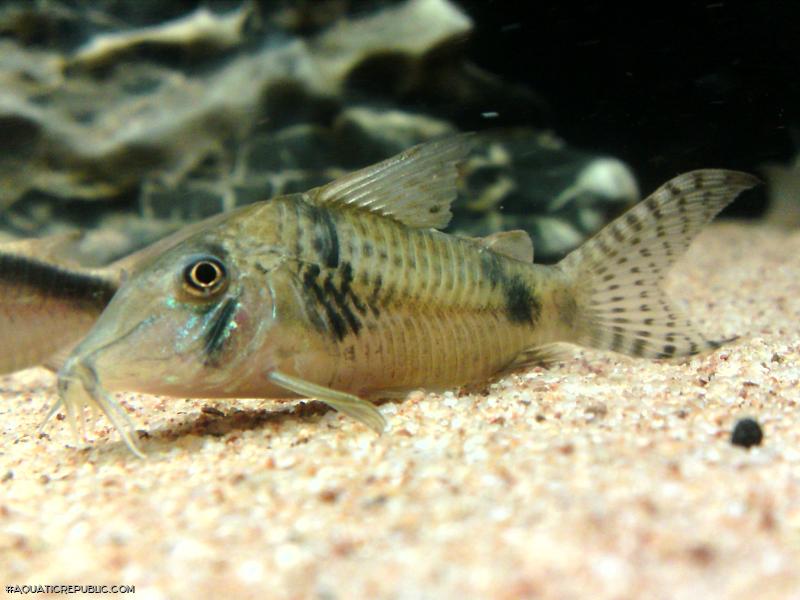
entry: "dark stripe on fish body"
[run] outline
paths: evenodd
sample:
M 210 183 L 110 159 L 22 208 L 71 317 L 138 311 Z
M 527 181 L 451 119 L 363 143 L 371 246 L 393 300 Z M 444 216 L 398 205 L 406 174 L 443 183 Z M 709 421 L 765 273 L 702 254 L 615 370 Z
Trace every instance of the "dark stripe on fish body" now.
M 368 309 L 366 305 L 361 300 L 352 288 L 351 285 L 354 279 L 353 269 L 351 263 L 344 260 L 341 265 L 341 292 L 345 297 L 349 297 L 355 308 L 360 314 L 365 315 Z
M 505 281 L 505 273 L 501 259 L 497 254 L 491 251 L 485 250 L 480 254 L 482 276 L 490 283 L 492 290 Z
M 334 272 L 329 272 L 325 280 L 323 289 L 328 295 L 333 297 L 335 303 L 339 310 L 340 315 L 344 318 L 353 334 L 357 335 L 361 329 L 361 322 L 352 311 L 349 305 L 347 294 L 341 289 L 337 289 L 333 281 L 334 276 Z M 344 284 L 342 284 L 341 288 L 344 288 Z
M 219 354 L 223 348 L 228 337 L 228 328 L 236 312 L 238 301 L 236 298 L 227 298 L 222 305 L 217 311 L 216 317 L 206 333 L 204 348 L 206 359 L 205 364 L 209 365 L 213 365 L 217 364 Z
M 317 281 L 320 271 L 319 265 L 314 264 L 309 264 L 303 275 L 303 284 L 304 288 L 310 295 L 314 302 L 322 307 L 326 314 L 329 326 L 329 330 L 333 333 L 335 339 L 339 340 L 343 338 L 345 334 L 344 329 L 344 322 L 328 303 L 322 289 Z
M 351 293 L 351 284 L 353 281 L 353 271 L 351 263 L 343 260 L 340 267 L 341 280 L 340 289 L 342 294 L 346 296 Z
M 0 282 L 16 286 L 33 288 L 42 296 L 77 302 L 86 302 L 101 309 L 107 305 L 117 290 L 117 286 L 113 283 L 97 276 L 73 272 L 63 267 L 45 263 L 26 257 L 11 255 L 0 255 Z
M 489 250 L 481 252 L 481 274 L 489 283 L 492 289 L 500 287 L 504 296 L 506 317 L 513 323 L 524 323 L 535 324 L 539 319 L 542 307 L 534 292 L 523 279 L 520 275 L 509 276 L 506 272 L 502 257 Z
M 340 254 L 340 248 L 338 232 L 334 217 L 332 212 L 326 208 L 311 204 L 307 204 L 307 210 L 313 225 L 314 236 L 312 242 L 314 249 L 318 254 L 323 264 L 328 268 L 334 269 L 339 266 Z
M 336 309 L 331 302 L 332 298 L 335 302 L 335 297 L 330 290 L 324 290 L 318 281 L 321 271 L 319 266 L 315 264 L 309 264 L 302 277 L 304 289 L 309 293 L 311 299 L 324 310 L 329 326 L 329 330 L 336 341 L 341 341 L 348 334 L 348 324 L 345 319 Z
M 377 273 L 374 279 L 373 287 L 367 302 L 368 305 L 375 317 L 380 316 L 380 310 L 378 304 L 383 283 L 383 279 L 381 274 Z
M 291 202 L 290 204 L 294 211 L 294 225 L 295 229 L 294 242 L 294 256 L 298 257 L 302 256 L 303 246 L 302 238 L 304 233 L 303 223 L 301 217 L 301 210 L 302 202 Z M 280 202 L 278 206 L 283 206 Z

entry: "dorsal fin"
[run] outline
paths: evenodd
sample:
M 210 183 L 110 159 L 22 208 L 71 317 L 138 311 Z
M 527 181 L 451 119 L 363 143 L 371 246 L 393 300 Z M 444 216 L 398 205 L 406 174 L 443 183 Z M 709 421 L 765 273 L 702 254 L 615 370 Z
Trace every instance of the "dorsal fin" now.
M 523 230 L 512 230 L 495 233 L 481 238 L 473 238 L 475 242 L 486 248 L 498 253 L 523 262 L 533 262 L 534 252 L 533 243 L 529 234 Z
M 418 145 L 381 162 L 346 175 L 328 184 L 309 191 L 307 196 L 314 202 L 325 205 L 339 205 L 362 209 L 392 218 L 408 226 L 422 228 L 432 227 L 440 229 L 447 226 L 452 216 L 450 206 L 457 193 L 456 184 L 459 174 L 457 166 L 462 162 L 472 146 L 472 134 L 462 134 Z

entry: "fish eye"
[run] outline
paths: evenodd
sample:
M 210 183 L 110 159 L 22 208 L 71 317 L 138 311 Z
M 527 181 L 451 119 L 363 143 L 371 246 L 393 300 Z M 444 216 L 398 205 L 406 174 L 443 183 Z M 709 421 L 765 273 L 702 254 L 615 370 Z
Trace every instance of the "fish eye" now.
M 183 274 L 184 288 L 190 295 L 201 298 L 207 298 L 224 290 L 228 283 L 227 271 L 224 264 L 218 259 L 213 257 L 201 257 L 191 261 L 185 268 Z

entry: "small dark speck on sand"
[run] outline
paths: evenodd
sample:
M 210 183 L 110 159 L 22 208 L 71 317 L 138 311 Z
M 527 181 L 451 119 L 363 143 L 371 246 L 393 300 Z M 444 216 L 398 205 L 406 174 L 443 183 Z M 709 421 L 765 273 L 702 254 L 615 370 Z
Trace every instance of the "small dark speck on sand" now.
M 760 445 L 763 439 L 763 433 L 760 424 L 755 420 L 751 418 L 742 418 L 737 421 L 732 432 L 731 441 L 732 444 L 748 448 L 755 445 Z

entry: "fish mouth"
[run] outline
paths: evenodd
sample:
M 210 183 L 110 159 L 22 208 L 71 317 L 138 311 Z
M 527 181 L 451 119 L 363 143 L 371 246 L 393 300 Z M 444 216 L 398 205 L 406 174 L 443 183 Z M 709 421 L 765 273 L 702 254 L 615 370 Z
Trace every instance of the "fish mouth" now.
M 131 357 L 132 350 L 135 362 L 140 365 L 144 361 L 154 361 L 161 363 L 181 354 L 175 347 L 171 348 L 172 354 L 146 357 L 138 355 L 135 349 L 141 346 L 148 338 L 148 329 L 158 323 L 163 315 L 153 314 L 121 331 L 113 327 L 105 328 L 103 318 L 96 323 L 94 331 L 89 333 L 66 360 L 58 374 L 58 399 L 50 409 L 39 427 L 40 432 L 60 409 L 65 411 L 76 445 L 81 437 L 87 443 L 86 426 L 86 408 L 90 413 L 90 423 L 95 422 L 99 412 L 106 416 L 118 432 L 128 449 L 139 458 L 145 458 L 137 443 L 134 423 L 112 393 L 105 388 L 104 383 L 115 389 L 124 379 L 130 383 L 131 373 L 126 371 L 126 363 Z M 198 343 L 198 353 L 205 367 L 218 367 L 226 346 L 240 298 L 236 296 L 223 301 L 203 319 L 201 325 L 191 334 L 192 344 Z
M 59 399 L 51 408 L 40 427 L 40 430 L 62 406 L 65 411 L 76 442 L 79 428 L 82 439 L 86 440 L 85 409 L 90 408 L 92 422 L 96 420 L 98 408 L 111 422 L 117 430 L 129 450 L 140 459 L 145 457 L 135 441 L 135 427 L 133 421 L 121 406 L 101 384 L 94 368 L 82 361 L 71 365 L 65 374 L 59 375 L 58 386 Z
M 150 323 L 153 319 L 147 319 L 132 327 L 129 331 L 109 342 L 87 351 L 81 351 L 85 343 L 91 341 L 91 336 L 84 341 L 67 360 L 58 374 L 58 399 L 50 409 L 39 427 L 40 432 L 60 409 L 64 408 L 74 438 L 77 443 L 80 435 L 86 442 L 85 411 L 89 407 L 91 422 L 96 420 L 98 409 L 108 418 L 120 435 L 128 449 L 139 458 L 146 457 L 136 444 L 134 423 L 119 403 L 103 386 L 94 365 L 98 354 L 119 343 Z

